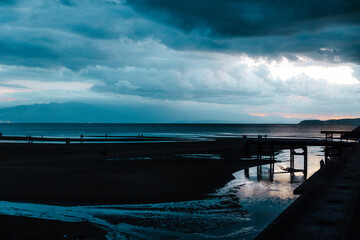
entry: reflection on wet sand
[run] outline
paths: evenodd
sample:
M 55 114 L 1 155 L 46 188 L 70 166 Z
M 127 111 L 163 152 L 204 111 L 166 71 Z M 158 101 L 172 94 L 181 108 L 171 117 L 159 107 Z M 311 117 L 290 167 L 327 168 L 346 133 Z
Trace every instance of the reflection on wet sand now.
M 272 182 L 274 178 L 274 167 L 275 163 L 273 162 L 272 161 L 269 165 L 269 170 L 267 174 L 269 175 L 269 181 Z M 256 167 L 256 171 L 257 179 L 258 181 L 262 180 L 263 171 L 262 170 L 263 165 L 260 165 Z M 250 179 L 250 175 L 249 172 L 250 172 L 249 168 L 245 169 L 244 170 L 244 174 L 247 179 Z
M 305 170 L 294 169 L 289 167 L 285 168 L 285 167 L 280 166 L 281 171 L 275 172 L 275 163 L 273 162 L 266 165 L 262 165 L 256 166 L 256 177 L 258 181 L 264 180 L 263 175 L 265 176 L 265 182 L 267 179 L 270 183 L 274 181 L 274 175 L 277 174 L 289 174 L 291 183 L 294 183 L 295 179 L 295 173 L 298 172 L 303 172 L 304 180 L 308 179 L 307 178 L 307 171 Z M 250 168 L 247 168 L 242 171 L 244 171 L 244 175 L 248 180 L 252 180 L 250 178 Z M 261 170 L 263 169 L 263 168 L 268 170 L 266 171 Z M 304 168 L 307 169 L 307 168 L 308 167 Z
M 275 181 L 274 180 L 274 174 L 284 174 L 289 173 L 290 177 L 290 182 L 294 184 L 295 178 L 295 173 L 300 172 L 302 172 L 305 180 L 307 179 L 308 169 L 308 152 L 307 147 L 300 148 L 302 151 L 299 152 L 298 149 L 292 148 L 290 148 L 290 155 L 289 159 L 290 165 L 289 167 L 285 167 L 281 165 L 277 166 L 283 171 L 279 171 L 275 172 L 275 163 L 274 161 L 275 157 L 270 157 L 269 164 L 267 168 L 269 170 L 265 172 L 262 171 L 263 166 L 267 166 L 265 165 L 260 165 L 256 167 L 256 176 L 258 181 L 262 180 L 263 179 L 263 175 L 268 175 L 267 179 L 271 182 Z M 298 159 L 301 161 L 303 165 L 301 169 L 297 168 L 295 168 L 295 156 L 303 156 L 303 159 Z M 244 176 L 248 179 L 250 179 L 250 172 L 249 168 L 243 170 L 244 172 Z M 299 166 L 299 163 L 296 165 Z
M 309 152 L 310 156 L 309 161 L 296 151 L 297 154 L 293 154 L 293 158 L 289 155 L 289 151 L 281 151 L 276 157 L 276 163 L 272 162 L 266 165 L 249 168 L 239 171 L 233 174 L 235 179 L 227 184 L 223 189 L 219 190 L 219 192 L 228 191 L 233 187 L 241 183 L 245 183 L 237 193 L 239 199 L 254 197 L 256 195 L 262 197 L 266 197 L 273 196 L 273 192 L 276 192 L 276 196 L 282 198 L 294 199 L 293 190 L 294 188 L 304 181 L 316 171 L 319 169 L 319 162 L 322 157 L 317 154 L 321 151 L 321 147 L 310 147 Z

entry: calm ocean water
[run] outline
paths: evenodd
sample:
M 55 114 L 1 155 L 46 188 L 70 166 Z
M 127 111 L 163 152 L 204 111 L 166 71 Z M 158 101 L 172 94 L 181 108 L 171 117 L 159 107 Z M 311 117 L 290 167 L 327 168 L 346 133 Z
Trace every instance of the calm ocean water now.
M 221 188 L 209 194 L 207 199 L 192 201 L 148 204 L 93 206 L 78 206 L 74 207 L 52 206 L 43 204 L 21 203 L 0 201 L 0 214 L 23 216 L 72 222 L 86 221 L 91 222 L 104 229 L 108 232 L 107 239 L 189 239 L 193 240 L 216 239 L 223 240 L 234 239 L 252 239 L 269 224 L 298 197 L 293 194 L 293 190 L 306 179 L 300 171 L 292 175 L 281 170 L 289 165 L 289 150 L 284 150 L 276 155 L 275 174 L 270 176 L 269 166 L 264 165 L 259 172 L 257 167 L 249 168 L 249 175 L 242 170 L 233 173 L 234 179 Z M 5 135 L 60 136 L 99 135 L 110 134 L 108 135 L 135 136 L 140 133 L 150 136 L 174 136 L 192 138 L 223 136 L 256 135 L 260 134 L 272 137 L 302 137 L 320 138 L 320 130 L 352 130 L 357 126 L 339 125 L 304 125 L 218 124 L 10 124 L 2 123 L 0 127 L 0 131 Z M 323 147 L 308 147 L 308 177 L 319 169 L 319 162 L 323 157 Z M 302 159 L 295 159 L 295 168 L 301 168 L 303 164 Z M 222 156 L 206 156 L 218 158 Z
M 59 136 L 66 136 L 70 137 L 82 135 L 104 135 L 135 136 L 141 133 L 148 136 L 169 136 L 188 137 L 192 138 L 214 136 L 227 136 L 250 135 L 256 135 L 261 134 L 276 137 L 307 137 L 316 138 L 321 137 L 320 130 L 352 130 L 357 126 L 343 125 L 307 125 L 285 124 L 113 124 L 81 123 L 67 123 L 63 124 L 51 123 L 0 123 L 0 132 L 6 135 Z

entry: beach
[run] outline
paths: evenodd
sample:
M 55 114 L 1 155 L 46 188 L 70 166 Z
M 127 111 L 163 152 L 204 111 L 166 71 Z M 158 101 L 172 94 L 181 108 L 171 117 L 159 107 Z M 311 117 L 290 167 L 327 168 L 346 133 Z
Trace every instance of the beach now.
M 244 156 L 243 143 L 239 140 L 221 140 L 215 141 L 136 143 L 102 143 L 72 144 L 0 143 L 0 150 L 3 158 L 0 164 L 0 199 L 6 201 L 25 202 L 67 206 L 109 204 L 130 204 L 172 202 L 204 199 L 233 179 L 232 173 L 242 169 L 266 163 L 269 161 L 240 160 L 240 156 Z M 13 239 L 27 239 L 31 237 L 37 238 L 49 236 L 53 239 L 68 239 L 62 238 L 65 234 L 70 239 L 103 239 L 104 235 L 103 230 L 89 223 L 67 223 L 59 221 L 0 215 L 0 221 L 7 222 L 9 227 L 3 232 L 3 236 L 14 236 Z M 48 230 L 40 232 L 41 227 Z
M 0 215 L 0 225 L 1 223 L 0 239 L 14 239 L 18 240 L 41 239 L 50 239 L 54 240 L 63 239 L 78 239 L 87 240 L 94 239 L 101 240 L 106 239 L 106 231 L 86 222 L 66 222 L 51 220 L 40 219 L 16 216 Z
M 23 125 L 34 138 L 26 139 L 19 126 L 5 125 L 18 130 L 10 130 L 15 135 L 4 134 L 0 145 L 1 158 L 0 165 L 0 197 L 2 201 L 1 218 L 7 219 L 10 215 L 19 221 L 13 220 L 4 234 L 20 233 L 29 226 L 41 226 L 54 225 L 52 238 L 63 239 L 64 234 L 70 239 L 102 239 L 106 236 L 116 240 L 121 236 L 129 236 L 142 239 L 158 235 L 194 239 L 193 233 L 199 233 L 196 239 L 201 239 L 218 235 L 222 236 L 221 231 L 236 233 L 231 239 L 243 238 L 251 239 L 268 224 L 294 200 L 291 188 L 304 180 L 302 172 L 296 175 L 294 184 L 287 174 L 275 174 L 273 183 L 268 173 L 270 165 L 265 151 L 264 161 L 256 160 L 257 148 L 257 136 L 237 136 L 223 133 L 223 126 L 205 126 L 216 133 L 208 133 L 206 137 L 193 137 L 192 133 L 184 137 L 180 137 L 150 133 L 144 137 L 114 132 L 107 136 L 110 141 L 106 141 L 106 135 L 99 133 L 104 127 L 87 132 L 82 144 L 80 134 L 74 134 L 82 131 L 82 125 L 50 125 L 60 128 L 42 139 L 41 125 Z M 276 160 L 275 171 L 281 171 L 280 166 L 288 167 L 289 162 L 286 147 L 280 144 L 275 147 Z M 310 150 L 312 173 L 318 165 L 320 148 Z M 300 138 L 318 132 L 318 128 L 305 127 Z M 74 132 L 68 136 L 63 135 L 63 129 L 71 126 Z M 289 126 L 281 127 L 285 130 L 278 135 L 288 134 Z M 34 235 L 39 236 L 34 229 L 34 234 L 26 233 L 22 235 L 30 238 Z M 263 164 L 262 174 L 257 173 L 257 166 Z M 77 233 L 77 226 L 82 229 L 90 234 Z M 248 213 L 255 217 L 248 221 Z M 271 131 L 277 130 L 280 126 L 274 126 Z M 163 132 L 172 130 L 165 126 Z M 258 126 L 254 126 L 254 131 L 259 131 Z M 228 239 L 227 235 L 218 239 Z M 295 125 L 292 131 L 298 129 Z M 119 141 L 113 136 L 119 136 Z M 66 138 L 71 141 L 66 144 Z M 262 216 L 260 222 L 257 216 Z M 18 234 L 16 239 L 21 239 Z
M 6 144 L 0 144 L 0 150 L 3 156 L 0 166 L 0 196 L 2 200 L 39 202 L 45 202 L 49 204 L 106 204 L 142 203 L 193 200 L 203 198 L 231 180 L 233 172 L 263 163 L 267 161 L 239 160 L 242 153 L 240 141 L 212 141 L 210 142 L 141 143 L 115 144 Z M 218 154 L 225 158 L 196 158 L 195 154 Z M 190 155 L 184 157 L 184 153 Z

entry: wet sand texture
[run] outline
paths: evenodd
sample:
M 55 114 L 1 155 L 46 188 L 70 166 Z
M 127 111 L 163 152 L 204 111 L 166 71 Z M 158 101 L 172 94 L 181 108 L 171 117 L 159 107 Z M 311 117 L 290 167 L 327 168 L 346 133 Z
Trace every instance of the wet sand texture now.
M 87 222 L 82 222 L 70 223 L 58 221 L 38 219 L 23 217 L 8 216 L 4 215 L 0 215 L 0 224 L 1 228 L 0 235 L 0 239 L 7 240 L 32 240 L 47 239 L 56 240 L 60 239 L 62 240 L 69 239 L 88 240 L 92 239 L 101 240 L 106 239 L 105 235 L 106 231 L 98 228 Z
M 0 200 L 35 202 L 62 205 L 116 204 L 129 203 L 149 203 L 203 199 L 218 188 L 222 187 L 229 181 L 233 179 L 232 173 L 236 171 L 262 163 L 268 163 L 268 161 L 239 161 L 239 157 L 254 151 L 244 151 L 244 142 L 236 140 L 221 140 L 223 141 L 203 142 L 147 143 L 111 144 L 8 144 L 4 143 L 0 144 L 1 159 L 0 164 Z M 0 215 L 0 223 L 2 227 L 0 234 L 0 239 L 105 239 L 105 232 L 95 226 L 85 222 L 81 223 L 73 223 Z M 220 154 L 223 159 L 199 159 L 178 157 L 177 154 Z M 152 158 L 147 160 L 131 159 L 139 157 Z
M 100 204 L 143 203 L 191 200 L 204 198 L 209 194 L 222 187 L 233 178 L 232 173 L 241 169 L 259 164 L 259 162 L 253 160 L 245 161 L 239 161 L 242 150 L 241 142 L 231 141 L 223 141 L 219 142 L 208 142 L 121 144 L 29 144 L 0 144 L 2 159 L 0 163 L 0 199 L 5 200 L 40 202 L 59 204 Z M 225 159 L 196 159 L 177 157 L 173 155 L 187 153 L 212 153 L 221 154 Z M 151 160 L 129 160 L 130 157 L 151 157 Z M 122 160 L 105 160 L 109 158 L 114 158 Z

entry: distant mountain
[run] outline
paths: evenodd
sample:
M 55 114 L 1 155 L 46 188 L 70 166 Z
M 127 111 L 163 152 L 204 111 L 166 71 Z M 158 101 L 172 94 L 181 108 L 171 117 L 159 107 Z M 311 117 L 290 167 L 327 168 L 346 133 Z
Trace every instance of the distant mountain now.
M 86 123 L 90 122 L 97 123 L 125 123 L 148 122 L 163 122 L 165 117 L 172 110 L 163 111 L 162 109 L 148 108 L 135 106 L 99 105 L 93 105 L 82 103 L 71 102 L 67 103 L 55 103 L 45 104 L 23 105 L 7 108 L 0 109 L 0 122 L 10 122 L 33 123 Z
M 18 106 L 9 108 L 0 109 L 0 121 L 4 122 L 8 121 L 13 122 L 58 122 L 60 123 L 65 122 L 87 122 L 91 121 L 96 122 L 105 122 L 110 119 L 115 120 L 119 120 L 120 116 L 114 116 L 114 112 L 104 108 L 96 106 L 89 105 L 81 103 L 51 103 L 49 104 L 45 104 L 23 105 Z
M 76 102 L 70 102 L 68 103 L 55 103 L 43 104 L 23 105 L 7 108 L 0 109 L 0 122 L 34 123 L 86 123 L 90 122 L 95 123 L 161 123 L 172 122 L 176 123 L 181 122 L 185 123 L 194 122 L 204 122 L 202 121 L 179 121 L 177 117 L 189 114 L 185 112 L 183 113 L 174 108 L 145 105 L 102 105 L 88 104 Z M 211 120 L 207 120 L 208 123 L 220 122 L 222 121 Z
M 360 118 L 355 118 L 353 119 L 332 119 L 323 121 L 321 120 L 304 120 L 299 123 L 301 125 L 360 125 Z
M 35 123 L 86 123 L 90 122 L 95 123 L 214 123 L 256 123 L 260 124 L 277 123 L 298 123 L 300 119 L 288 119 L 277 116 L 267 116 L 265 117 L 253 116 L 246 114 L 221 112 L 216 109 L 197 109 L 195 112 L 193 108 L 186 109 L 176 105 L 174 106 L 169 105 L 167 106 L 147 104 L 131 104 L 127 103 L 105 104 L 91 104 L 75 102 L 67 103 L 55 103 L 43 104 L 23 105 L 0 109 L 0 122 Z
M 180 121 L 175 121 L 172 123 L 179 124 L 204 124 L 202 123 L 209 124 L 230 124 L 235 123 L 230 121 L 213 120 L 199 120 L 195 121 L 187 120 L 178 120 Z

